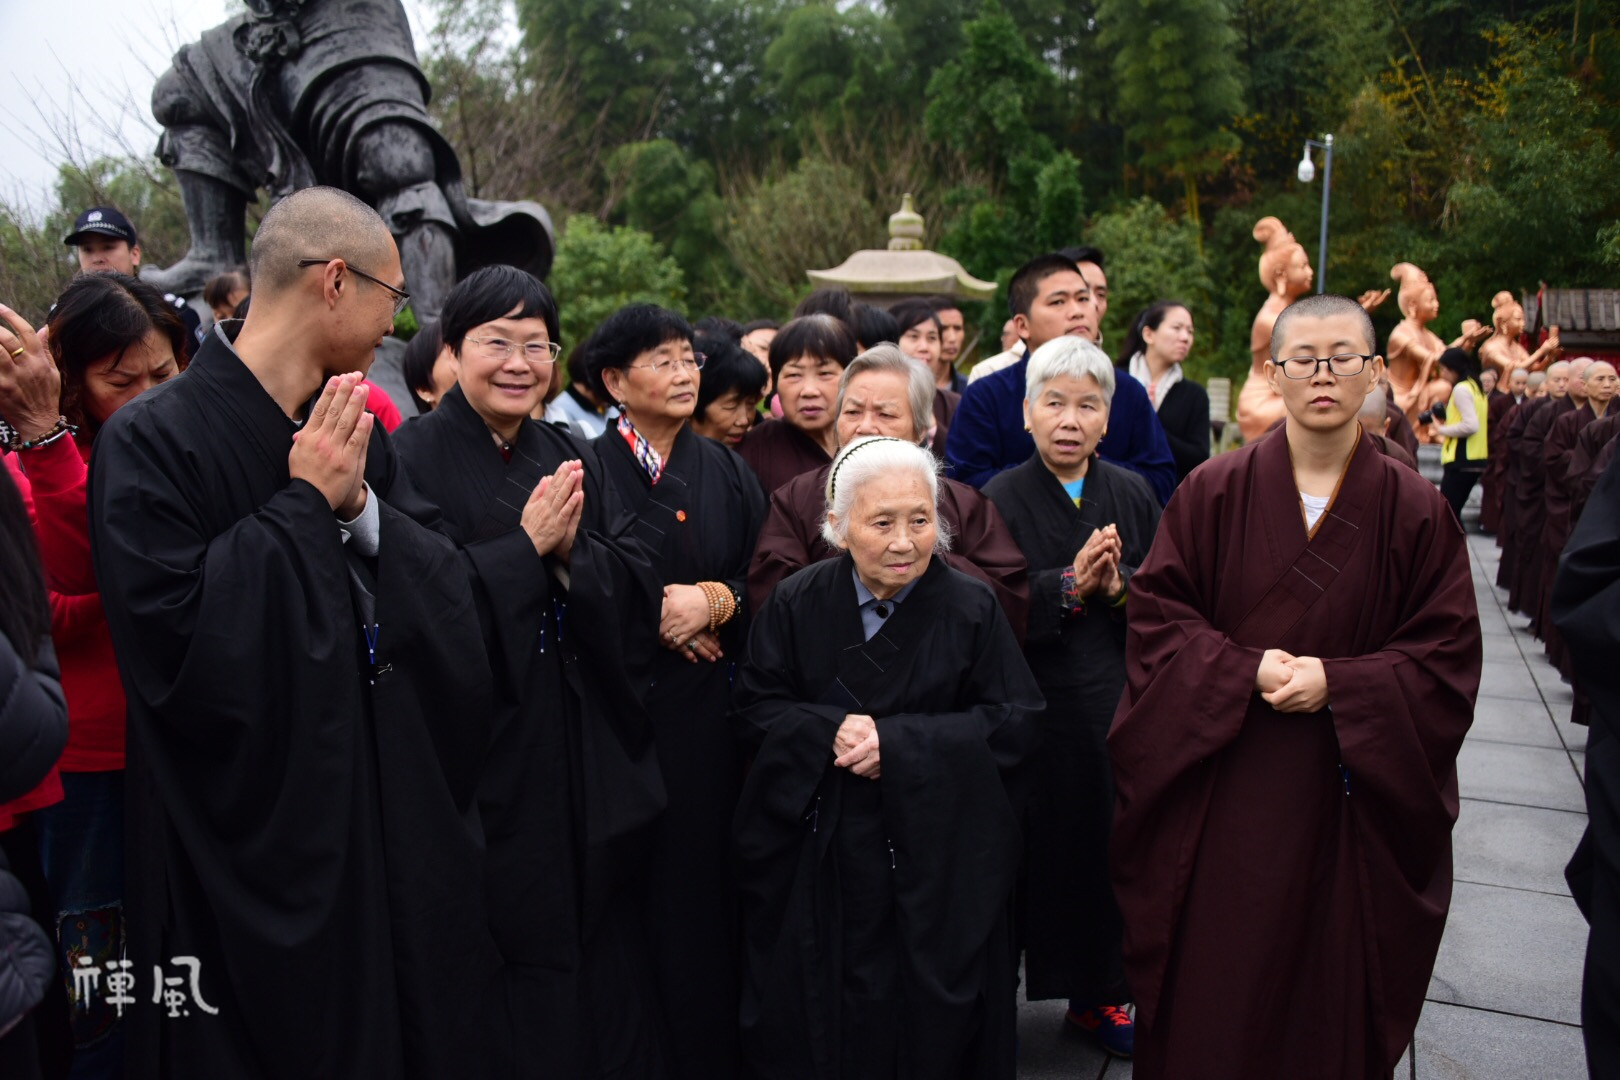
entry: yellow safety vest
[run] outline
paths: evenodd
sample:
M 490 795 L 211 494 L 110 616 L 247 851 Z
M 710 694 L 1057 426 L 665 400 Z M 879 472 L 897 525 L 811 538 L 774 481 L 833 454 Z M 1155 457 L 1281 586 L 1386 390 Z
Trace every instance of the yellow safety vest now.
M 1464 452 L 1464 461 L 1483 463 L 1488 460 L 1488 400 L 1486 394 L 1477 382 L 1470 380 L 1464 384 L 1472 395 L 1478 420 L 1478 431 L 1467 437 Z M 1447 437 L 1444 441 L 1442 453 L 1442 465 L 1452 464 L 1457 458 L 1459 439 Z

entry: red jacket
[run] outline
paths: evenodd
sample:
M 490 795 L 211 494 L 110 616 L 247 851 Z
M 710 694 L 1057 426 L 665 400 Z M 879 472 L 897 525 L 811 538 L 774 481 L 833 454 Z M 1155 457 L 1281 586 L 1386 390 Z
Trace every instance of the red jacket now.
M 6 457 L 29 509 L 38 542 L 51 609 L 51 633 L 60 664 L 69 717 L 69 739 L 59 766 L 65 772 L 97 772 L 124 769 L 126 702 L 91 562 L 86 504 L 87 462 L 89 451 L 66 438 L 44 448 Z

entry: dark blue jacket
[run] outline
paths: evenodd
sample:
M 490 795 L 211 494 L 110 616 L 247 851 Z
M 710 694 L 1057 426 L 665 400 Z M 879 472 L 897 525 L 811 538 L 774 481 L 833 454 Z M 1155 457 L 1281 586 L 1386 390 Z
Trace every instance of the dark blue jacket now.
M 1018 363 L 973 382 L 966 389 L 947 435 L 946 454 L 952 478 L 978 488 L 1002 471 L 1024 463 L 1035 451 L 1034 441 L 1024 426 L 1023 410 L 1028 350 Z M 1100 457 L 1139 473 L 1148 480 L 1161 504 L 1167 503 L 1177 484 L 1177 471 L 1170 447 L 1145 388 L 1129 374 L 1116 368 L 1107 433 L 1098 446 Z

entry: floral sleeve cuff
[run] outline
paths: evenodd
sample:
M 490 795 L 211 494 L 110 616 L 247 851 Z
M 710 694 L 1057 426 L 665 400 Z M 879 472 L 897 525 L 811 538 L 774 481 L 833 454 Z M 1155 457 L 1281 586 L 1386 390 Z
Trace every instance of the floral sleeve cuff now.
M 1080 594 L 1075 570 L 1072 565 L 1062 569 L 1059 585 L 1059 605 L 1065 615 L 1074 616 L 1085 612 L 1085 601 Z

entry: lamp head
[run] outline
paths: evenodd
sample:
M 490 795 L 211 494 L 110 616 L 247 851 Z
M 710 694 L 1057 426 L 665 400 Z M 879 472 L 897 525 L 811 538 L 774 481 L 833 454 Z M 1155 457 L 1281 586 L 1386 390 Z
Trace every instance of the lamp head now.
M 1300 182 L 1308 185 L 1313 182 L 1316 174 L 1315 167 L 1310 154 L 1309 146 L 1307 144 L 1297 168 L 1297 175 Z

